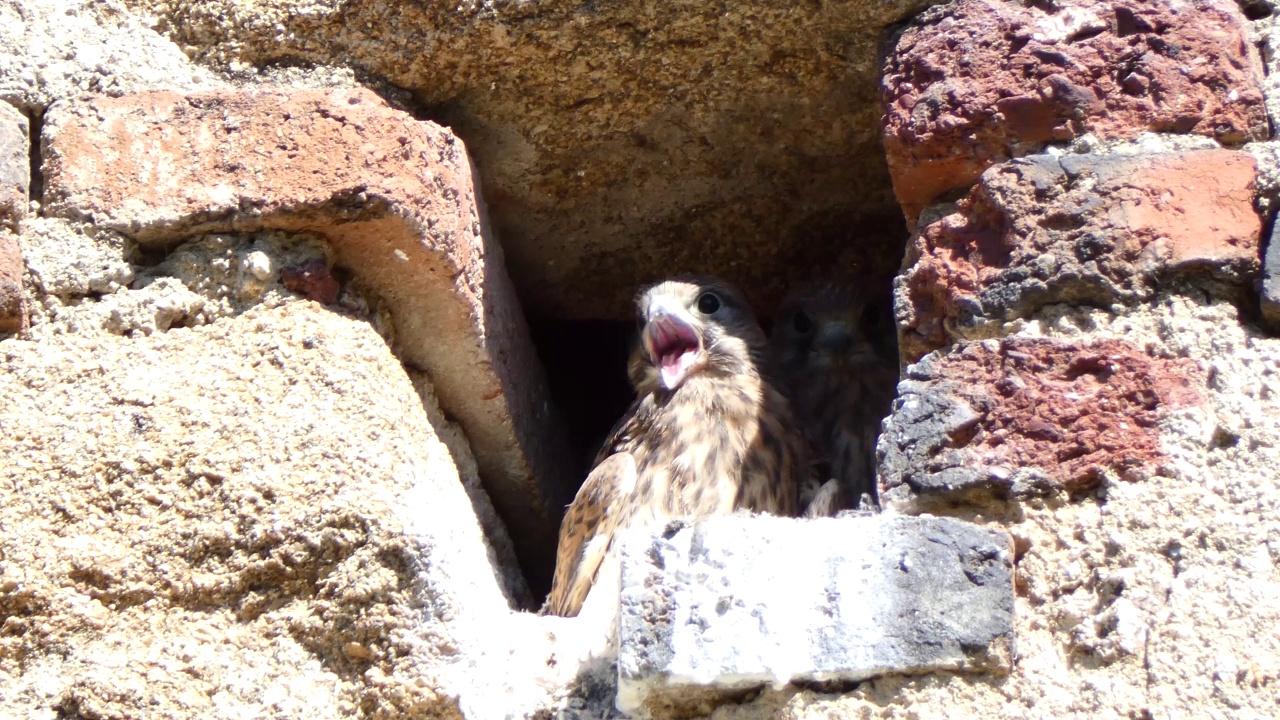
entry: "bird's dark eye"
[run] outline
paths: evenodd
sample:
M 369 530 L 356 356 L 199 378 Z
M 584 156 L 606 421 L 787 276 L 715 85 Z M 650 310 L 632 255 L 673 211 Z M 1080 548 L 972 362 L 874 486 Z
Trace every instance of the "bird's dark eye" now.
M 713 314 L 719 310 L 722 304 L 720 299 L 714 292 L 705 292 L 697 299 L 697 305 L 699 312 L 708 315 Z
M 795 312 L 792 318 L 792 325 L 795 331 L 801 335 L 805 335 L 809 333 L 813 330 L 813 322 L 811 317 L 805 312 L 801 310 Z
M 879 305 L 875 303 L 868 303 L 863 307 L 862 318 L 863 326 L 869 328 L 876 328 L 882 323 L 882 314 Z

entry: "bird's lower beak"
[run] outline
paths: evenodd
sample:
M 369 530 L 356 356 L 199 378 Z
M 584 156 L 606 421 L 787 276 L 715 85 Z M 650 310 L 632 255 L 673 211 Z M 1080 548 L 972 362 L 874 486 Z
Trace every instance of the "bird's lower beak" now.
M 642 334 L 642 339 L 653 364 L 659 371 L 663 387 L 669 390 L 675 390 L 703 360 L 703 348 L 699 334 L 682 309 L 659 307 L 653 308 Z

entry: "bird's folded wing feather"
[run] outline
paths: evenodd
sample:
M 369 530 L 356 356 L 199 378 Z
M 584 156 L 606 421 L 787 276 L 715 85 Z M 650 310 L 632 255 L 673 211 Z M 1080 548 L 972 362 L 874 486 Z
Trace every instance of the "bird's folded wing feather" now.
M 618 518 L 609 509 L 617 507 L 620 496 L 635 485 L 636 465 L 630 452 L 619 452 L 607 457 L 594 468 L 582 485 L 561 524 L 553 584 L 546 610 L 550 614 L 571 617 L 578 614 L 612 541 Z
M 806 503 L 802 504 L 804 508 L 803 517 L 809 518 L 822 517 L 835 517 L 839 511 L 845 509 L 846 503 L 842 487 L 836 478 L 825 482 Z

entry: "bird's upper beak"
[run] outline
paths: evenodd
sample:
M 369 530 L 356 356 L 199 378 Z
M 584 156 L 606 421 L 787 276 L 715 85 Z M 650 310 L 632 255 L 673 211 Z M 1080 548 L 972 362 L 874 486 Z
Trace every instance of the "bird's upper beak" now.
M 871 346 L 858 335 L 851 323 L 843 321 L 828 321 L 821 326 L 816 339 L 816 347 L 824 362 L 835 367 L 857 368 L 869 360 L 875 359 Z
M 824 323 L 819 336 L 819 341 L 832 355 L 841 356 L 849 352 L 853 347 L 855 338 L 852 329 L 847 322 L 832 322 Z
M 651 300 L 645 314 L 647 321 L 642 333 L 642 340 L 654 366 L 658 368 L 663 386 L 670 391 L 676 389 L 695 368 L 700 366 L 704 361 L 703 343 L 694 318 L 681 304 L 668 297 L 658 297 Z

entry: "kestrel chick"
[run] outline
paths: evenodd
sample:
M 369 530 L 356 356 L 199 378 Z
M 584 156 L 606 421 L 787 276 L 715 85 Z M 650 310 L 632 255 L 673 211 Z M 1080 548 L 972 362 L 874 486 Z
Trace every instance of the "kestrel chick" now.
M 603 562 L 617 551 L 612 541 L 624 527 L 654 526 L 673 518 L 698 518 L 731 513 L 740 509 L 784 515 L 796 515 L 798 477 L 807 470 L 806 445 L 793 419 L 786 399 L 758 371 L 767 348 L 766 337 L 739 291 L 713 278 L 678 278 L 645 289 L 636 299 L 642 331 L 627 368 L 638 397 L 614 428 L 561 523 L 553 587 L 543 612 L 565 616 L 577 616 Z
M 818 491 L 817 483 L 810 483 L 799 493 L 802 509 L 817 497 L 814 507 L 807 507 L 805 515 L 832 515 L 839 510 L 855 507 L 864 493 L 876 499 L 874 451 L 882 419 L 888 414 L 899 377 L 895 329 L 887 307 L 874 299 L 869 291 L 828 283 L 800 288 L 790 294 L 780 307 L 771 335 L 771 362 L 818 459 L 829 466 L 820 478 L 836 478 L 839 486 Z

